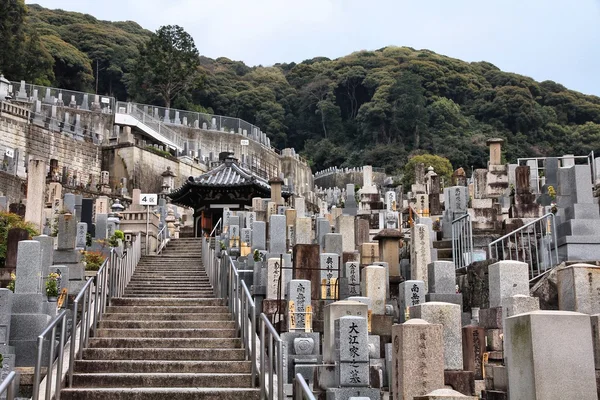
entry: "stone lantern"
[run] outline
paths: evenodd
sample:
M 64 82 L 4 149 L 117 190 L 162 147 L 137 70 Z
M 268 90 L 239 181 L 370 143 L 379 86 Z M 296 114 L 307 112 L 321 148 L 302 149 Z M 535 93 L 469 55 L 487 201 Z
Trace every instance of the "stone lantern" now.
M 383 229 L 373 238 L 379 242 L 379 260 L 382 262 L 387 262 L 389 267 L 389 278 L 401 276 L 400 270 L 399 255 L 400 241 L 403 237 L 403 235 L 399 230 L 393 229 Z
M 115 199 L 112 205 L 111 206 L 111 213 L 109 213 L 107 220 L 109 222 L 114 222 L 115 224 L 115 229 L 119 229 L 120 227 L 120 220 L 121 218 L 120 213 L 124 210 L 124 206 L 121 204 L 119 199 Z
M 163 179 L 162 187 L 161 187 L 163 195 L 164 194 L 168 194 L 170 191 L 174 186 L 174 179 L 176 175 L 172 172 L 170 167 L 167 167 L 166 171 L 164 171 L 161 175 Z

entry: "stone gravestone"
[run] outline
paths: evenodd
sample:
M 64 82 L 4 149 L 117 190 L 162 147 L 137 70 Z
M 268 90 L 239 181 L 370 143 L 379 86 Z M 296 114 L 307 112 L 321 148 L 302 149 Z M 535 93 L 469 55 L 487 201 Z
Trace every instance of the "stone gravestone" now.
M 320 268 L 321 294 L 320 298 L 324 300 L 333 300 L 337 299 L 337 295 L 338 289 L 337 280 L 339 277 L 339 255 L 334 253 L 322 253 L 320 256 Z
M 297 217 L 295 224 L 295 244 L 312 244 L 312 231 L 311 224 L 312 226 L 312 221 L 310 217 Z
M 71 249 L 75 248 L 75 243 L 77 232 L 77 225 L 75 217 L 71 214 L 60 214 L 58 220 L 58 241 L 57 249 Z
M 346 297 L 353 296 L 361 296 L 360 283 L 359 262 L 346 262 L 344 270 L 343 275 L 347 289 L 344 291 L 342 287 L 340 287 L 340 293 L 342 296 L 342 292 Z
M 27 230 L 20 228 L 11 228 L 8 232 L 7 236 L 6 245 L 6 249 L 5 268 L 10 270 L 14 270 L 17 265 L 17 258 L 19 242 L 29 239 L 29 234 Z
M 425 286 L 425 292 L 428 292 L 428 266 L 431 262 L 431 254 L 429 232 L 427 225 L 421 224 L 415 224 L 412 230 L 411 235 L 412 246 L 411 249 L 411 278 L 414 280 L 420 280 L 424 282 Z
M 27 202 L 27 206 L 25 212 L 25 221 L 31 222 L 38 231 L 41 232 L 43 228 L 43 221 L 44 197 L 46 182 L 46 163 L 41 160 L 30 159 L 28 164 L 27 175 L 27 191 L 28 195 Z
M 107 233 L 108 235 L 108 215 L 106 214 L 96 214 L 95 235 L 96 233 L 95 239 L 106 239 L 108 238 Z
M 568 267 L 564 268 L 558 270 L 558 290 L 559 310 L 572 311 L 588 314 L 595 314 L 600 313 L 600 267 L 595 266 L 588 264 L 575 264 Z
M 372 313 L 378 315 L 385 315 L 386 295 L 386 289 L 387 285 L 386 278 L 386 271 L 385 267 L 371 265 L 363 268 L 361 272 L 361 292 L 364 297 L 369 297 L 372 301 Z
M 325 306 L 324 317 L 324 330 L 323 353 L 323 359 L 325 364 L 332 364 L 336 361 L 335 340 L 335 320 L 345 316 L 359 316 L 365 318 L 368 316 L 368 305 L 355 301 L 349 301 L 345 300 L 331 303 Z
M 74 215 L 75 213 L 75 195 L 70 193 L 68 193 L 64 195 L 63 202 L 63 206 L 66 212 L 67 212 Z
M 77 224 L 77 232 L 76 236 L 75 247 L 79 249 L 84 249 L 86 248 L 87 236 L 87 223 L 83 222 L 81 222 Z
M 81 217 L 80 221 L 87 224 L 88 232 L 94 236 L 93 227 L 93 216 L 94 208 L 93 203 L 94 203 L 93 199 L 84 198 L 82 201 Z
M 286 241 L 286 217 L 283 215 L 271 215 L 269 222 L 269 253 L 274 254 L 285 253 L 287 252 Z
M 290 323 L 289 325 L 290 329 L 295 329 L 304 331 L 306 327 L 306 307 L 311 304 L 310 294 L 311 296 L 311 282 L 307 280 L 302 280 L 292 279 L 289 284 L 289 288 L 288 292 L 289 294 L 290 308 L 293 304 L 294 313 L 290 313 Z
M 508 388 L 511 399 L 556 400 L 569 399 L 598 399 L 597 394 L 592 340 L 589 315 L 566 311 L 535 311 L 506 318 L 508 333 L 505 337 L 505 357 L 508 374 Z
M 293 279 L 300 279 L 309 280 L 311 283 L 311 298 L 316 300 L 321 298 L 321 271 L 316 267 L 320 265 L 320 248 L 318 244 L 296 244 L 293 248 L 293 267 L 294 274 Z
M 462 334 L 461 330 L 462 324 L 462 311 L 460 305 L 440 302 L 428 302 L 409 308 L 411 318 L 419 318 L 427 321 L 433 324 L 439 324 L 443 325 L 444 360 L 444 370 L 461 370 L 463 366 L 462 341 Z
M 282 260 L 279 258 L 269 258 L 267 261 L 267 273 L 266 296 L 267 299 L 274 299 L 283 298 L 284 291 L 281 285 L 283 284 L 282 277 Z
M 251 234 L 252 242 L 252 251 L 257 250 L 266 250 L 266 223 L 261 221 L 255 221 L 252 226 L 252 236 Z
M 463 363 L 464 370 L 469 371 L 473 371 L 475 379 L 479 380 L 483 379 L 483 355 L 486 351 L 486 337 L 484 328 L 477 326 L 467 326 L 462 328 Z
M 34 240 L 40 242 L 40 248 L 41 252 L 42 276 L 47 276 L 53 263 L 54 253 L 54 238 L 49 236 L 43 235 L 33 237 Z
M 516 295 L 529 295 L 529 268 L 527 264 L 519 261 L 500 261 L 489 266 L 488 270 L 489 278 L 489 308 L 501 307 L 503 300 Z
M 36 344 L 38 335 L 45 329 L 51 318 L 45 314 L 44 303 L 46 297 L 43 293 L 42 256 L 40 242 L 33 240 L 26 240 L 19 243 L 17 261 L 17 273 L 15 285 L 15 293 L 13 297 L 13 312 L 11 320 L 10 343 L 15 349 L 17 355 L 16 366 L 33 366 L 35 362 L 37 353 Z
M 398 304 L 400 315 L 400 322 L 404 322 L 407 318 L 407 314 L 409 311 L 409 307 L 415 306 L 421 304 L 425 301 L 425 290 L 423 281 L 413 280 L 409 280 L 399 284 Z
M 433 390 L 444 387 L 444 361 L 443 328 L 440 324 L 431 324 L 421 319 L 411 319 L 405 323 L 392 326 L 392 379 L 390 391 L 394 400 L 407 399 L 412 399 L 416 396 L 424 395 Z
M 336 347 L 339 343 L 339 349 L 335 349 L 338 353 L 339 383 L 341 387 L 354 387 L 369 386 L 369 366 L 368 325 L 366 317 L 344 316 L 335 321 L 336 329 Z

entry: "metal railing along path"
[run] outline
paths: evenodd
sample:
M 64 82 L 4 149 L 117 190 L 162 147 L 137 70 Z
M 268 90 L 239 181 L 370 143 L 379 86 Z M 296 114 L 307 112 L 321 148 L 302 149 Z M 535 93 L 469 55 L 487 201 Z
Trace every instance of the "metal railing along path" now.
M 316 399 L 305 380 L 301 373 L 297 373 L 295 377 L 294 390 L 295 396 L 294 400 L 316 400 Z
M 488 253 L 490 258 L 494 258 L 498 260 L 513 260 L 528 263 L 530 267 L 530 280 L 534 279 L 548 271 L 554 266 L 559 264 L 559 260 L 557 248 L 557 238 L 554 214 L 549 213 L 527 224 L 492 242 L 488 246 Z
M 245 282 L 240 278 L 240 274 L 229 254 L 221 249 L 214 236 L 215 228 L 209 237 L 203 238 L 203 254 L 204 266 L 216 296 L 227 299 L 229 310 L 233 316 L 235 324 L 241 335 L 242 346 L 245 351 L 245 358 L 252 360 L 252 382 L 256 383 L 256 374 L 261 391 L 261 399 L 284 399 L 283 384 L 284 380 L 281 376 L 283 369 L 283 343 L 278 333 L 265 314 L 260 313 L 260 332 L 258 344 L 256 338 L 257 329 L 256 312 L 256 305 Z M 257 363 L 256 356 L 258 346 L 259 358 Z M 215 246 L 211 246 L 211 240 L 215 240 Z
M 7 375 L 7 377 L 0 384 L 0 396 L 6 395 L 6 400 L 14 400 L 17 390 L 17 386 L 16 386 L 18 374 L 14 370 Z
M 473 243 L 472 222 L 470 214 L 468 213 L 452 221 L 452 251 L 454 264 L 456 269 L 468 266 L 473 261 Z
M 112 297 L 121 297 L 141 257 L 141 234 L 137 233 L 130 247 L 125 250 L 120 254 L 113 248 L 95 276 L 87 281 L 74 300 L 72 306 L 72 322 L 69 330 L 66 310 L 61 311 L 38 337 L 38 343 L 36 363 L 33 382 L 33 400 L 54 398 L 59 400 L 64 374 L 68 376 L 67 386 L 72 387 L 75 360 L 82 360 L 83 350 L 88 344 L 90 338 L 107 307 Z M 45 385 L 42 379 L 42 365 L 45 352 L 47 356 L 47 370 Z M 58 348 L 54 339 L 59 331 Z M 62 367 L 66 363 L 66 370 Z
M 157 255 L 160 254 L 169 241 L 169 237 L 168 232 L 167 225 L 165 222 L 165 224 L 162 228 L 158 233 L 157 235 L 158 243 Z

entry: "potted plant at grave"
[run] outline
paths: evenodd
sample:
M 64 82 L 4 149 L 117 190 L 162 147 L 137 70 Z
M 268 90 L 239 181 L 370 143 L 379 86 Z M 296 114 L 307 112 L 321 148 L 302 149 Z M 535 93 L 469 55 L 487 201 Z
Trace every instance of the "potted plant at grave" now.
M 432 228 L 435 233 L 436 231 L 436 239 L 437 241 L 441 241 L 443 238 L 443 234 L 441 224 L 441 222 L 439 218 L 433 222 Z
M 59 274 L 55 273 L 50 273 L 47 278 L 46 283 L 46 294 L 48 297 L 48 301 L 51 302 L 56 302 L 57 300 L 58 295 L 59 291 L 58 284 Z
M 259 262 L 261 261 L 261 257 L 260 253 L 258 249 L 256 249 L 253 253 L 253 258 L 254 262 Z
M 221 240 L 219 242 L 219 250 L 216 255 L 219 258 L 221 258 L 226 249 L 225 241 Z

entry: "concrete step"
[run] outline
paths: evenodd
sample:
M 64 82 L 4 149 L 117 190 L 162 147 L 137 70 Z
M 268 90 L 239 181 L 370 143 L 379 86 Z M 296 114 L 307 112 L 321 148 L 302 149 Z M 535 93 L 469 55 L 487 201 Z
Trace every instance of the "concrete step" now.
M 89 347 L 92 348 L 222 348 L 239 348 L 241 340 L 238 338 L 130 338 L 126 337 L 116 338 L 98 338 L 94 337 L 89 339 Z
M 173 297 L 178 298 L 211 298 L 215 295 L 212 293 L 191 293 L 187 294 L 183 293 L 181 294 L 177 294 L 151 293 L 146 294 L 144 293 L 128 293 L 126 290 L 124 297 L 146 297 L 169 298 Z
M 226 300 L 224 299 L 213 298 L 209 299 L 150 299 L 142 298 L 138 299 L 130 298 L 113 298 L 111 301 L 111 306 L 184 306 L 226 306 Z
M 112 313 L 110 314 L 104 315 L 103 320 L 139 321 L 215 321 L 229 321 L 233 319 L 230 313 Z
M 196 329 L 192 328 L 172 329 L 125 329 L 104 328 L 96 330 L 94 337 L 99 338 L 237 338 L 237 329 Z
M 225 387 L 246 388 L 251 387 L 251 375 L 247 374 L 185 373 L 91 373 L 80 374 L 78 373 L 73 375 L 73 387 L 96 387 L 109 388 L 130 387 L 128 388 L 138 387 L 142 388 L 147 387 L 200 387 L 221 388 Z
M 83 359 L 88 360 L 99 360 L 103 361 L 110 360 L 170 360 L 193 361 L 243 361 L 245 358 L 245 349 L 204 348 L 86 348 L 83 352 Z
M 162 306 L 158 307 L 156 305 L 142 306 L 132 305 L 130 306 L 108 306 L 106 312 L 107 314 L 118 313 L 134 313 L 161 314 L 166 313 L 170 314 L 175 313 L 185 313 L 200 314 L 205 313 L 209 314 L 216 313 L 229 313 L 229 310 L 227 306 L 196 305 L 197 306 L 187 305 Z
M 99 389 L 91 388 L 72 388 L 70 389 L 64 389 L 61 393 L 61 398 L 65 400 L 161 400 L 169 399 L 188 400 L 258 400 L 260 397 L 260 389 L 220 388 L 103 388 Z
M 181 284 L 171 283 L 165 282 L 167 283 L 139 283 L 134 285 L 130 285 L 126 288 L 129 290 L 152 290 L 156 292 L 158 290 L 162 292 L 179 291 L 183 290 L 184 291 L 212 290 L 212 286 L 208 284 L 200 284 L 202 283 L 194 284 Z
M 109 329 L 234 329 L 235 325 L 234 321 L 133 321 L 101 320 L 98 326 L 100 330 L 104 328 Z
M 251 373 L 251 361 L 239 361 L 235 362 L 227 361 L 175 361 L 153 360 L 148 361 L 144 360 L 81 360 L 75 362 L 75 370 L 79 373 L 97 373 L 101 372 L 120 373 L 234 373 Z

